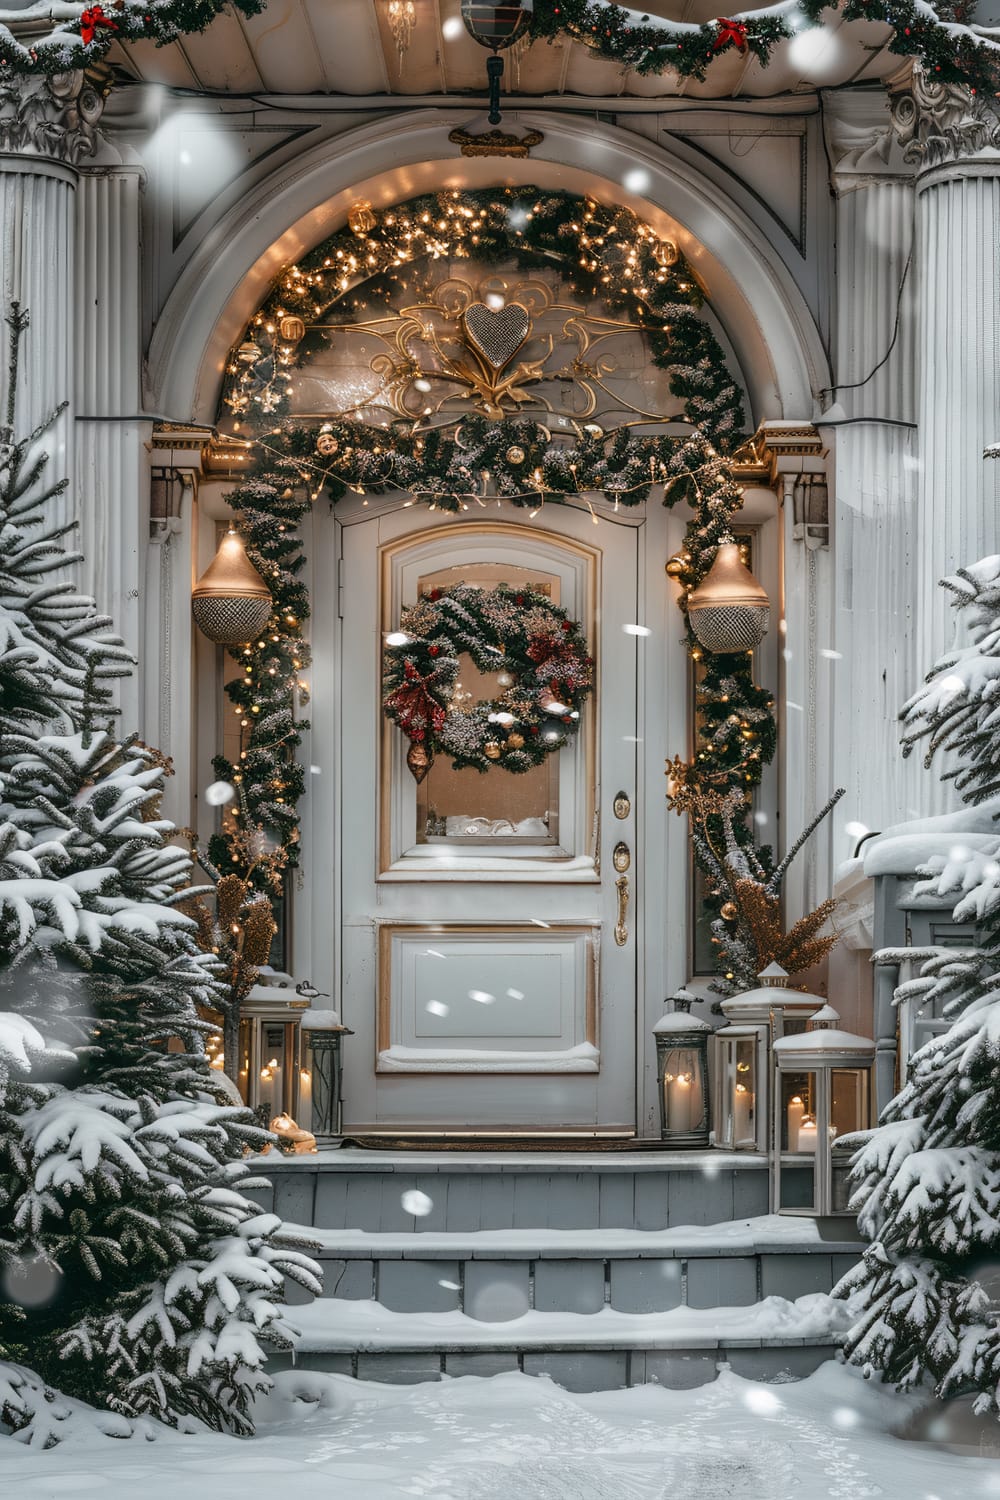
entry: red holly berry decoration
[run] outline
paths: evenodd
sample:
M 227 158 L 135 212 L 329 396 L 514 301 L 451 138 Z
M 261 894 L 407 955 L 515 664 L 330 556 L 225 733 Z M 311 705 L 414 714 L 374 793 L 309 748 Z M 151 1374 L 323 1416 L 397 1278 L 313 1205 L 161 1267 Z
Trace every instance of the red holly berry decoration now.
M 440 651 L 440 647 L 436 645 L 431 645 L 428 649 L 428 654 L 433 657 L 437 657 Z

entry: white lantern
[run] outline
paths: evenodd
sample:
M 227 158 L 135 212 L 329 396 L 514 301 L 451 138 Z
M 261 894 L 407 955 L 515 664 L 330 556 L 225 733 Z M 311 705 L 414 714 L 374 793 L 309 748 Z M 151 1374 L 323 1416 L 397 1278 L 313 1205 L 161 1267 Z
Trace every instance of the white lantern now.
M 852 1149 L 837 1147 L 841 1138 L 869 1127 L 871 1114 L 871 1078 L 876 1050 L 872 1039 L 840 1030 L 838 1013 L 827 1005 L 813 1018 L 809 1031 L 776 1039 L 773 1046 L 775 1071 L 772 1176 L 772 1208 L 774 1212 L 822 1217 L 849 1214 L 848 1172 Z
M 285 1115 L 298 1120 L 301 1081 L 301 1019 L 310 1002 L 296 993 L 289 979 L 287 987 L 280 984 L 256 984 L 242 1003 L 239 1030 L 238 1085 L 247 1105 L 260 1113 L 268 1127 L 273 1117 Z
M 759 974 L 760 986 L 722 1001 L 721 1008 L 729 1024 L 714 1034 L 715 1062 L 713 1071 L 716 1080 L 714 1145 L 728 1149 L 767 1152 L 770 1144 L 769 1084 L 772 1069 L 771 1048 L 778 1037 L 803 1031 L 809 1018 L 825 1005 L 824 997 L 787 988 L 788 973 L 779 965 L 773 963 Z

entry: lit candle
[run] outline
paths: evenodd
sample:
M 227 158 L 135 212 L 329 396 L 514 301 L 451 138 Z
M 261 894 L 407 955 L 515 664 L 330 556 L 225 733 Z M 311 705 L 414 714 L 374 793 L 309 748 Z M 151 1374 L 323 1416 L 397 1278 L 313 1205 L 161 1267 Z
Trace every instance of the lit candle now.
M 817 1142 L 817 1128 L 815 1119 L 809 1115 L 803 1115 L 799 1125 L 797 1149 L 801 1153 L 810 1153 L 815 1154 Z
M 300 1069 L 299 1082 L 299 1118 L 303 1128 L 312 1130 L 312 1077 L 310 1069 L 304 1067 Z
M 668 1126 L 671 1130 L 688 1131 L 692 1128 L 691 1114 L 692 1106 L 691 1074 L 681 1073 L 674 1076 L 668 1085 L 668 1109 L 667 1114 Z
M 788 1151 L 793 1153 L 800 1150 L 800 1130 L 805 1112 L 804 1104 L 802 1098 L 796 1095 L 790 1099 L 787 1109 L 787 1121 Z
M 746 1084 L 738 1082 L 735 1086 L 734 1139 L 737 1142 L 753 1137 L 752 1119 L 754 1104 L 754 1097 L 748 1088 Z

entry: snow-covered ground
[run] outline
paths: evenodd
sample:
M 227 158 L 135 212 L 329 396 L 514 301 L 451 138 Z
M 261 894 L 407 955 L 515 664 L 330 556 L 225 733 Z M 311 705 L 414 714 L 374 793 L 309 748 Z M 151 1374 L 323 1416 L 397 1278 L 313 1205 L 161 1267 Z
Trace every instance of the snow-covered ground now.
M 143 1500 L 240 1500 L 263 1493 L 297 1500 L 397 1500 L 679 1500 L 868 1500 L 970 1500 L 1000 1496 L 1000 1426 L 981 1422 L 965 1433 L 966 1445 L 977 1446 L 983 1456 L 954 1453 L 932 1442 L 903 1441 L 892 1433 L 913 1427 L 920 1402 L 894 1396 L 832 1362 L 802 1383 L 761 1386 L 724 1371 L 713 1384 L 686 1392 L 650 1387 L 586 1395 L 570 1394 L 546 1380 L 514 1374 L 403 1386 L 365 1384 L 339 1376 L 292 1372 L 277 1376 L 276 1393 L 259 1412 L 259 1435 L 254 1441 L 164 1433 L 152 1444 L 140 1435 L 123 1441 L 97 1435 L 87 1419 L 70 1422 L 68 1440 L 45 1452 L 0 1439 L 0 1489 L 19 1500 L 56 1500 L 71 1496 L 139 1497 Z M 925 1435 L 956 1438 L 940 1416 L 922 1428 Z

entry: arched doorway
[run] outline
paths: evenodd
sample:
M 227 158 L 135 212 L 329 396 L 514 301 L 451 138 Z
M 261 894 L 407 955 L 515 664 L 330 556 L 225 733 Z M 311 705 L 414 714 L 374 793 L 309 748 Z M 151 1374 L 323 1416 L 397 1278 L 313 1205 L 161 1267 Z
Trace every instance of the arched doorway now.
M 645 1062 L 641 1040 L 663 993 L 665 969 L 686 946 L 686 918 L 674 892 L 687 881 L 682 839 L 665 826 L 660 794 L 662 759 L 684 737 L 687 712 L 685 673 L 668 670 L 664 693 L 642 642 L 669 640 L 668 600 L 652 588 L 667 551 L 668 518 L 655 505 L 627 516 L 587 500 L 536 526 L 529 511 L 471 525 L 464 512 L 494 500 L 477 480 L 444 493 L 457 504 L 428 555 L 398 482 L 392 502 L 359 496 L 338 509 L 332 547 L 317 515 L 312 532 L 318 686 L 310 757 L 324 780 L 309 799 L 308 916 L 296 919 L 297 968 L 335 985 L 348 1021 L 361 1034 L 359 1087 L 348 1091 L 348 1127 L 362 1130 L 492 1128 L 629 1132 L 650 1122 L 650 1101 L 638 1103 Z M 403 607 L 453 569 L 525 569 L 557 585 L 585 622 L 602 670 L 592 732 L 558 771 L 559 795 L 521 817 L 457 803 L 446 809 L 417 798 L 379 724 L 376 643 Z M 613 411 L 637 414 L 639 425 L 667 427 L 679 414 L 660 404 L 598 380 Z M 326 382 L 343 382 L 350 359 L 297 376 L 300 399 Z M 654 930 L 649 954 L 635 940 L 645 897 L 652 911 L 680 914 Z M 449 396 L 422 413 L 394 389 L 393 421 L 406 418 L 421 442 L 419 417 L 444 412 Z M 481 835 L 483 821 L 510 826 L 491 849 L 454 825 L 462 821 Z M 370 415 L 388 399 L 384 385 L 353 402 Z M 513 959 L 540 978 L 499 985 Z M 441 998 L 438 964 L 465 975 Z M 580 435 L 581 418 L 595 413 L 570 409 L 566 435 Z M 406 371 L 408 388 L 429 382 L 423 367 Z M 680 870 L 668 876 L 665 850 L 680 851 Z M 345 582 L 339 600 L 330 580 L 339 561 Z M 230 417 L 242 415 L 231 400 L 239 380 L 225 387 Z M 581 574 L 565 561 L 569 555 L 589 558 Z M 306 401 L 320 423 L 331 408 Z M 617 828 L 614 804 L 629 805 Z M 474 293 L 490 311 L 485 284 Z M 537 838 L 520 826 L 544 823 Z M 350 343 L 342 323 L 334 341 Z M 487 902 L 488 921 L 474 916 Z

